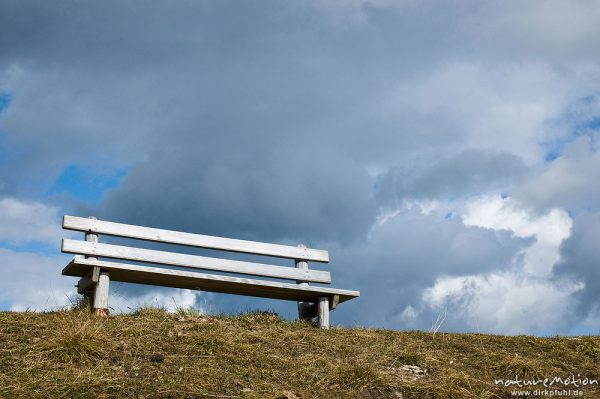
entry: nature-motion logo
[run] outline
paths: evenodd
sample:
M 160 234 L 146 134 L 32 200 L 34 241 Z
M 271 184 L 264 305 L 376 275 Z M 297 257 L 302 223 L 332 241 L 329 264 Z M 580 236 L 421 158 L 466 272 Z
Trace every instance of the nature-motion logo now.
M 564 378 L 557 376 L 551 378 L 535 379 L 521 379 L 517 374 L 514 379 L 495 379 L 494 382 L 497 385 L 501 385 L 505 387 L 515 386 L 517 387 L 538 386 L 540 385 L 547 388 L 557 385 L 561 385 L 566 387 L 571 386 L 577 388 L 592 385 L 598 385 L 598 380 L 596 379 L 586 377 L 579 374 L 576 377 L 574 374 L 569 377 Z

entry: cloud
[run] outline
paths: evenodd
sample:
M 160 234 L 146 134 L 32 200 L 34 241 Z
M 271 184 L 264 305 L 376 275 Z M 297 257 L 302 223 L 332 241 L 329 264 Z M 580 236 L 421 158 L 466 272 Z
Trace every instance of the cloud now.
M 58 246 L 61 235 L 61 228 L 58 216 L 58 209 L 41 202 L 20 200 L 16 198 L 8 197 L 0 198 L 0 242 L 4 242 L 10 244 L 17 244 L 37 242 Z
M 371 309 L 368 316 L 379 324 L 412 328 L 431 329 L 440 321 L 442 330 L 506 333 L 514 334 L 528 332 L 538 334 L 572 331 L 573 325 L 572 309 L 576 302 L 576 297 L 584 287 L 580 280 L 554 275 L 552 266 L 559 261 L 561 244 L 570 236 L 572 221 L 564 211 L 552 210 L 542 214 L 529 213 L 510 198 L 481 196 L 452 202 L 412 204 L 410 212 L 397 212 L 383 219 L 382 230 L 377 230 L 368 246 L 358 251 L 373 258 L 361 260 L 361 264 L 373 263 L 374 270 L 367 272 L 377 277 L 362 283 L 364 294 L 374 296 L 365 303 Z M 399 229 L 384 236 L 397 242 L 381 242 L 381 236 L 391 225 Z M 381 252 L 398 261 L 398 268 L 392 268 L 393 261 L 382 257 Z M 393 285 L 388 291 L 375 281 Z M 428 224 L 430 229 L 422 230 Z
M 509 198 L 485 197 L 475 198 L 468 202 L 462 216 L 465 226 L 476 226 L 498 230 L 507 230 L 519 237 L 535 237 L 535 242 L 524 251 L 523 266 L 525 272 L 533 273 L 539 276 L 546 276 L 550 274 L 553 266 L 560 258 L 560 244 L 569 237 L 572 224 L 572 220 L 564 210 L 558 209 L 552 209 L 544 214 L 533 214 L 525 209 L 520 208 L 516 202 Z
M 0 284 L 0 308 L 15 310 L 37 310 L 61 308 L 69 305 L 74 292 L 72 279 L 61 276 L 60 272 L 68 262 L 68 256 L 57 255 L 62 234 L 58 208 L 36 201 L 29 201 L 11 197 L 0 197 L 0 266 L 5 277 Z
M 68 256 L 54 255 L 41 255 L 24 252 L 17 252 L 6 249 L 0 248 L 0 263 L 3 273 L 7 277 L 0 280 L 0 306 L 16 311 L 21 311 L 27 309 L 33 310 L 56 309 L 71 305 L 69 299 L 76 292 L 72 285 L 77 282 L 70 278 L 61 277 L 60 271 L 68 262 Z
M 563 278 L 567 278 L 582 284 L 583 288 L 575 298 L 576 304 L 572 310 L 576 317 L 586 318 L 593 321 L 592 325 L 597 330 L 600 326 L 593 318 L 593 314 L 597 314 L 600 306 L 599 284 L 600 278 L 600 249 L 598 245 L 600 238 L 600 212 L 581 214 L 575 218 L 571 236 L 561 245 L 561 260 L 555 267 L 555 273 Z
M 149 7 L 138 4 L 62 2 L 5 1 L 0 4 L 0 93 L 10 93 L 10 103 L 0 114 L 0 194 L 5 212 L 0 214 L 0 246 L 33 241 L 54 245 L 56 213 L 92 214 L 110 220 L 210 234 L 328 248 L 342 267 L 333 273 L 340 286 L 353 288 L 356 282 L 367 295 L 335 312 L 341 321 L 388 326 L 426 326 L 438 308 L 423 298 L 424 290 L 453 293 L 456 302 L 484 317 L 495 298 L 499 307 L 513 303 L 495 288 L 517 284 L 515 295 L 532 286 L 523 319 L 537 306 L 544 284 L 553 289 L 559 277 L 550 273 L 572 217 L 575 232 L 600 204 L 595 175 L 597 168 L 597 100 L 600 89 L 600 54 L 596 49 L 599 7 L 595 2 L 551 3 L 537 2 L 465 3 L 367 1 L 275 3 L 265 8 L 251 2 L 184 3 L 158 2 Z M 127 170 L 127 176 L 113 184 L 90 184 L 82 193 L 80 182 L 66 181 L 74 165 L 92 176 L 115 176 L 116 171 Z M 121 294 L 146 300 L 148 291 L 168 302 L 172 291 L 124 286 Z M 510 318 L 493 313 L 481 324 L 497 331 L 512 330 Z M 255 300 L 209 296 L 210 300 L 229 309 Z M 580 255 L 565 244 L 562 255 L 567 262 Z M 473 328 L 473 320 L 460 316 L 454 327 Z M 545 272 L 543 278 L 522 277 L 523 269 Z M 467 294 L 454 290 L 456 282 L 474 287 Z M 524 328 L 542 331 L 541 323 L 523 323 Z M 582 269 L 575 279 L 582 282 L 591 275 Z M 192 295 L 181 293 L 180 301 L 192 304 Z M 59 193 L 76 194 L 81 202 Z M 573 290 L 559 291 L 567 299 Z M 16 274 L 15 285 L 25 278 Z
M 532 242 L 528 239 L 516 237 L 507 231 L 498 231 L 476 227 L 465 226 L 459 217 L 447 217 L 444 211 L 432 211 L 425 213 L 417 205 L 398 211 L 373 228 L 365 244 L 331 250 L 331 254 L 334 283 L 361 290 L 361 298 L 350 306 L 341 306 L 336 312 L 339 318 L 347 323 L 357 322 L 362 325 L 398 328 L 430 328 L 430 314 L 420 313 L 422 309 L 422 292 L 435 284 L 438 276 L 458 277 L 483 274 L 487 272 L 511 270 L 519 253 Z
M 463 277 L 439 277 L 433 286 L 424 290 L 422 297 L 423 303 L 432 315 L 446 313 L 444 330 L 462 330 L 466 328 L 470 331 L 506 334 L 547 334 L 568 333 L 573 327 L 570 313 L 574 304 L 573 294 L 581 290 L 582 285 L 568 280 L 557 282 L 546 277 L 511 271 L 476 275 Z
M 524 203 L 543 209 L 551 207 L 562 207 L 576 211 L 597 211 L 600 206 L 600 185 L 593 171 L 600 169 L 600 153 L 595 149 L 597 139 L 585 135 L 576 139 L 565 147 L 563 153 L 538 174 L 522 182 L 515 191 L 515 197 Z
M 455 198 L 463 196 L 471 196 L 491 192 L 499 192 L 510 189 L 512 183 L 526 173 L 527 167 L 519 157 L 506 153 L 499 153 L 488 150 L 469 149 L 449 158 L 442 159 L 432 164 L 417 165 L 407 165 L 393 168 L 380 176 L 377 183 L 378 191 L 378 197 L 383 203 L 400 202 L 410 199 L 420 199 Z M 417 166 L 425 170 L 416 170 Z
M 595 22 L 600 15 L 600 6 L 594 2 L 569 2 L 551 3 L 540 1 L 535 1 L 524 3 L 516 1 L 505 1 L 503 2 L 481 4 L 460 22 L 460 28 L 467 36 L 472 37 L 479 50 L 484 51 L 483 43 L 494 42 L 494 47 L 487 49 L 487 54 L 493 54 L 502 58 L 517 58 L 532 54 L 543 54 L 545 59 L 558 64 L 572 65 L 574 60 L 598 61 L 598 54 L 586 50 L 593 46 L 594 38 L 600 34 L 600 29 Z M 515 14 L 515 7 L 520 11 Z
M 229 4 L 171 6 L 165 3 L 141 10 L 132 7 L 124 10 L 117 2 L 88 7 L 75 3 L 41 7 L 33 2 L 5 3 L 0 23 L 6 29 L 0 47 L 3 55 L 1 86 L 14 93 L 12 104 L 3 115 L 3 127 L 13 151 L 23 151 L 30 163 L 15 159 L 5 170 L 8 177 L 15 170 L 32 180 L 41 173 L 47 177 L 27 186 L 12 180 L 12 190 L 46 191 L 62 171 L 72 164 L 121 166 L 147 162 L 172 142 L 191 140 L 191 146 L 202 144 L 223 155 L 223 160 L 240 157 L 239 149 L 250 151 L 278 142 L 302 149 L 320 147 L 323 157 L 332 152 L 367 166 L 393 167 L 403 159 L 420 156 L 422 161 L 481 147 L 519 156 L 530 163 L 539 153 L 536 143 L 545 137 L 544 122 L 562 111 L 568 104 L 598 88 L 596 70 L 575 58 L 570 68 L 559 70 L 545 60 L 546 47 L 533 52 L 524 41 L 511 43 L 522 50 L 518 59 L 506 57 L 500 62 L 483 49 L 494 47 L 496 36 L 487 37 L 484 42 L 462 25 L 487 26 L 493 9 L 507 23 L 520 17 L 508 7 L 468 7 L 449 3 L 437 13 L 429 6 L 409 1 L 395 6 L 356 3 L 368 16 L 364 23 L 341 25 L 328 22 L 326 7 L 278 5 L 264 9 L 247 4 L 234 7 L 239 19 L 216 22 L 233 10 Z M 23 19 L 9 18 L 15 13 L 28 16 Z M 594 53 L 580 49 L 582 55 Z
M 183 145 L 174 145 L 166 152 L 156 153 L 152 162 L 133 168 L 116 191 L 108 193 L 101 212 L 117 220 L 175 227 L 194 232 L 202 225 L 202 232 L 218 235 L 258 238 L 264 241 L 287 239 L 306 243 L 331 240 L 349 241 L 367 233 L 375 215 L 375 208 L 371 196 L 372 183 L 367 173 L 351 161 L 334 153 L 324 154 L 319 151 L 300 156 L 293 147 L 275 144 L 245 152 L 246 144 L 235 148 L 238 154 L 225 163 L 221 162 L 222 152 L 213 150 L 213 146 L 202 146 L 203 138 L 192 138 Z
M 123 313 L 130 312 L 142 307 L 162 307 L 169 312 L 173 312 L 182 309 L 193 309 L 202 313 L 207 313 L 207 305 L 198 299 L 202 294 L 197 291 L 182 289 L 177 290 L 171 289 L 163 289 L 155 287 L 143 290 L 131 290 L 129 286 L 125 284 L 116 282 L 112 282 L 110 288 L 109 308 L 112 313 Z
M 422 292 L 424 312 L 434 313 L 447 312 L 446 328 L 456 329 L 466 325 L 471 330 L 513 334 L 529 332 L 540 334 L 570 331 L 573 327 L 571 314 L 575 298 L 583 288 L 582 282 L 554 275 L 553 267 L 561 258 L 561 246 L 570 236 L 573 222 L 566 212 L 559 209 L 553 209 L 541 214 L 537 214 L 519 206 L 518 202 L 510 198 L 490 197 L 485 196 L 471 199 L 459 211 L 465 226 L 477 226 L 498 231 L 510 232 L 516 237 L 529 237 L 534 240 L 513 255 L 512 267 L 504 270 L 490 270 L 463 276 L 439 276 L 433 285 Z

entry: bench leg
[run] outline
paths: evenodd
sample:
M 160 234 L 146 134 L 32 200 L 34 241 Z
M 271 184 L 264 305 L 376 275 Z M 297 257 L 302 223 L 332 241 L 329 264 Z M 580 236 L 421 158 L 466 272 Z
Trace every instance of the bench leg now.
M 329 321 L 329 314 L 330 310 L 329 305 L 330 300 L 329 297 L 319 297 L 318 302 L 318 324 L 320 328 L 324 329 L 328 329 L 330 324 Z
M 108 316 L 108 305 L 109 283 L 109 273 L 101 270 L 99 277 L 98 283 L 96 285 L 94 297 L 93 308 L 96 315 L 101 316 Z

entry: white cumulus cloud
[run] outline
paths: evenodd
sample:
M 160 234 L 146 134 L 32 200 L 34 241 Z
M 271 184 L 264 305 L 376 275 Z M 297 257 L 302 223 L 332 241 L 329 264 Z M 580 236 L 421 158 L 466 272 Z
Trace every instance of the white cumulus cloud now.
M 450 324 L 465 325 L 471 330 L 513 334 L 530 332 L 543 333 L 569 330 L 569 314 L 575 302 L 573 295 L 584 287 L 583 283 L 567 279 L 558 279 L 553 276 L 553 266 L 560 261 L 560 244 L 570 236 L 573 221 L 563 209 L 552 209 L 539 215 L 521 207 L 511 199 L 498 196 L 482 196 L 467 200 L 464 204 L 454 207 L 465 225 L 509 232 L 516 237 L 532 238 L 533 242 L 514 255 L 511 267 L 505 270 L 493 270 L 461 276 L 439 276 L 433 285 L 422 292 L 423 306 L 433 313 L 448 312 L 447 320 Z M 452 208 L 451 204 L 439 204 L 438 208 Z
M 0 303 L 2 307 L 17 311 L 28 309 L 33 310 L 45 310 L 59 308 L 72 304 L 69 299 L 77 292 L 73 286 L 77 281 L 72 278 L 67 278 L 61 275 L 61 270 L 70 261 L 68 256 L 55 255 L 49 256 L 23 252 L 17 252 L 0 248 L 0 265 L 4 278 L 0 279 Z
M 565 332 L 571 328 L 569 314 L 573 306 L 572 294 L 578 291 L 584 286 L 580 283 L 565 282 L 557 283 L 548 279 L 520 273 L 514 271 L 461 277 L 440 277 L 434 285 L 424 291 L 422 297 L 424 304 L 434 311 L 448 311 L 448 319 L 461 320 L 471 331 L 511 334 L 532 333 L 543 334 Z
M 554 264 L 560 259 L 560 243 L 569 237 L 572 224 L 572 220 L 564 210 L 558 209 L 553 209 L 541 215 L 530 214 L 527 210 L 520 208 L 509 198 L 484 196 L 473 200 L 467 203 L 465 212 L 462 216 L 465 225 L 483 227 L 498 230 L 508 230 L 519 237 L 535 237 L 535 242 L 523 251 L 524 255 L 524 271 L 544 275 L 544 276 L 550 273 Z
M 11 197 L 0 198 L 0 242 L 16 243 L 35 242 L 41 242 L 54 244 L 58 247 L 61 234 L 61 226 L 57 208 L 40 202 L 32 201 L 26 201 Z

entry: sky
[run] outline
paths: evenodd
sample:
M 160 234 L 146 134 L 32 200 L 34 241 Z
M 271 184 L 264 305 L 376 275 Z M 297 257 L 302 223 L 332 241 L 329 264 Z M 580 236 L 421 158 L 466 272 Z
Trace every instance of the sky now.
M 0 310 L 49 310 L 70 304 L 77 279 L 60 276 L 70 257 L 59 252 L 61 237 L 81 238 L 81 234 L 61 231 L 61 215 L 93 216 L 105 220 L 205 234 L 327 249 L 332 262 L 314 268 L 332 271 L 333 287 L 361 290 L 361 297 L 341 305 L 332 315 L 332 324 L 413 330 L 465 331 L 501 334 L 600 334 L 600 23 L 600 1 L 468 1 L 356 0 L 258 1 L 52 2 L 0 0 L 0 269 Z M 268 309 L 292 319 L 296 314 L 296 303 L 112 282 L 109 306 L 113 312 L 126 312 L 139 306 L 192 307 L 212 313 Z

